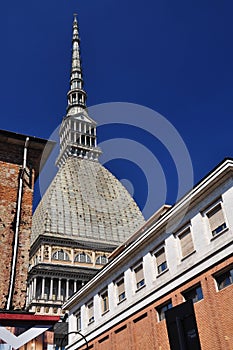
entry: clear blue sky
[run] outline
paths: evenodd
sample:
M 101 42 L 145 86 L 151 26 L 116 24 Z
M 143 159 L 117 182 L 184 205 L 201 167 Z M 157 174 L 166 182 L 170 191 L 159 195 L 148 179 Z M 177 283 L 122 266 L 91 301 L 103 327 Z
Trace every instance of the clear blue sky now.
M 1 99 L 1 121 L 0 128 L 40 137 L 47 138 L 61 121 L 66 109 L 66 94 L 68 89 L 71 47 L 71 30 L 74 11 L 78 13 L 81 42 L 81 50 L 86 90 L 88 94 L 88 105 L 119 101 L 139 104 L 157 111 L 170 121 L 180 134 L 189 150 L 193 165 L 195 184 L 226 156 L 233 157 L 232 137 L 233 95 L 233 0 L 177 0 L 47 0 L 35 1 L 29 0 L 15 1 L 9 0 L 1 3 L 1 65 L 0 95 Z M 117 176 L 128 178 L 142 189 L 134 192 L 139 205 L 143 207 L 144 189 L 140 180 L 131 179 L 137 172 L 130 164 L 128 174 L 123 174 L 123 168 L 116 162 L 109 162 L 109 167 Z M 166 161 L 164 151 L 158 149 L 157 157 L 166 175 L 169 191 L 167 201 L 172 203 L 175 197 L 173 190 L 173 173 Z M 138 135 L 140 142 L 146 144 L 142 139 Z M 157 152 L 155 146 L 153 152 Z

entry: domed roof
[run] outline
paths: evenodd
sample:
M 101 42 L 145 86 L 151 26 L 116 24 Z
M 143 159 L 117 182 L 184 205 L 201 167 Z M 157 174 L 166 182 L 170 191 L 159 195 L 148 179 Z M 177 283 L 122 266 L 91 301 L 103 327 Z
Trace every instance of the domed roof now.
M 66 162 L 61 167 L 41 200 L 33 216 L 32 231 L 32 244 L 38 236 L 42 234 L 78 239 L 85 241 L 95 241 L 109 243 L 117 245 L 125 240 L 139 228 L 145 222 L 141 212 L 133 199 L 121 183 L 105 168 L 100 163 L 85 159 L 80 159 L 74 156 L 66 158 Z
M 83 87 L 84 83 L 81 66 L 77 18 L 75 14 L 73 24 L 72 59 L 70 81 L 70 89 L 67 95 L 68 101 L 66 116 L 63 118 L 60 129 L 60 151 L 56 164 L 60 167 L 55 177 L 40 202 L 33 216 L 32 225 L 32 244 L 39 235 L 45 235 L 72 238 L 76 240 L 103 243 L 108 243 L 112 245 L 119 245 L 138 229 L 145 222 L 142 214 L 133 199 L 119 181 L 97 161 L 101 151 L 97 146 L 96 131 L 96 122 L 89 116 L 86 106 L 86 93 Z

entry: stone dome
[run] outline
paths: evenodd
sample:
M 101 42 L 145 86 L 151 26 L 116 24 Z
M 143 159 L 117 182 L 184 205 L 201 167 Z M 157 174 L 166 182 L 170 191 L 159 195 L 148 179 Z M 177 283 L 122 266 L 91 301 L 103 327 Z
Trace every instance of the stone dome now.
M 41 200 L 34 213 L 32 224 L 32 244 L 39 235 L 47 234 L 51 236 L 71 238 L 84 241 L 95 241 L 119 245 L 137 230 L 145 222 L 141 212 L 133 199 L 121 183 L 105 168 L 98 162 L 78 158 L 73 156 L 68 158 L 58 171 L 55 177 Z

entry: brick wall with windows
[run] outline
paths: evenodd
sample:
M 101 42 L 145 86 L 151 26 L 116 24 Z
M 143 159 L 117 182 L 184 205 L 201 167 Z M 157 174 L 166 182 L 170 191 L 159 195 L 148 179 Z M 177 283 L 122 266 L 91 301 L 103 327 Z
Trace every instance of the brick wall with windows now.
M 91 349 L 102 350 L 106 348 L 109 350 L 122 350 L 126 348 L 133 349 L 155 350 L 159 349 L 170 350 L 165 319 L 160 316 L 160 310 L 168 304 L 168 308 L 181 304 L 188 298 L 194 297 L 196 292 L 196 297 L 194 301 L 194 307 L 202 350 L 207 350 L 232 349 L 233 331 L 232 327 L 233 323 L 233 297 L 233 280 L 230 279 L 223 288 L 219 290 L 216 278 L 225 274 L 233 268 L 233 255 L 223 262 L 204 272 L 194 279 L 184 284 L 159 300 L 154 301 L 153 303 L 144 309 L 137 312 L 132 316 L 124 320 L 95 339 L 91 341 L 89 345 Z M 84 350 L 85 347 L 79 348 Z

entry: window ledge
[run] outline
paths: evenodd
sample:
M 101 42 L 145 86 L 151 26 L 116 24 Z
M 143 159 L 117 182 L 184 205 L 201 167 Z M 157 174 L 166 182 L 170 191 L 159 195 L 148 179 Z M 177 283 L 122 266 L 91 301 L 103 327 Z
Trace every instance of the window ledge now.
M 109 309 L 103 312 L 102 313 L 101 315 L 103 316 L 109 312 Z
M 142 289 L 146 287 L 146 284 L 144 284 L 144 285 L 139 287 L 139 288 L 136 289 L 136 292 L 138 292 Z
M 194 250 L 185 256 L 181 258 L 181 261 L 183 261 L 187 258 L 194 254 L 195 252 L 196 254 L 196 250 Z
M 122 299 L 123 300 L 118 301 L 117 305 L 121 304 L 122 303 L 126 300 L 126 297 Z
M 226 288 L 231 287 L 233 288 L 233 284 L 231 283 L 225 286 L 220 289 L 219 289 L 217 285 L 217 292 L 219 293 L 225 290 Z
M 223 234 L 230 229 L 227 227 L 226 228 L 222 230 L 222 231 L 215 235 L 211 237 L 210 241 L 213 241 L 214 240 Z
M 158 278 L 170 270 L 167 268 L 165 270 L 157 274 L 156 278 Z

